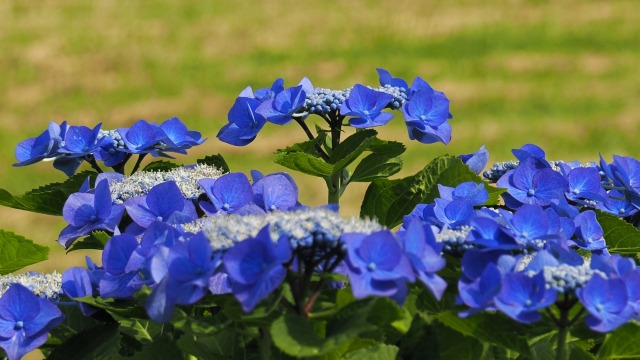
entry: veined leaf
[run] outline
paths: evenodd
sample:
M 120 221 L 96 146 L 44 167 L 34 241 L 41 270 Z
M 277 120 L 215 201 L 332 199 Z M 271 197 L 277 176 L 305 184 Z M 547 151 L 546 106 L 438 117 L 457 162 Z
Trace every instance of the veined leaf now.
M 386 178 L 399 172 L 402 168 L 403 163 L 400 157 L 390 157 L 376 153 L 372 153 L 364 158 L 356 167 L 350 180 L 352 182 L 369 182 L 381 178 Z
M 49 248 L 34 243 L 34 242 L 16 234 L 0 229 L 0 275 L 7 274 L 18 270 L 22 268 L 48 259 Z
M 604 238 L 607 244 L 608 250 L 613 253 L 628 254 L 635 254 L 640 252 L 640 230 L 639 230 L 629 223 L 614 215 L 597 210 L 596 211 L 596 217 L 604 232 Z

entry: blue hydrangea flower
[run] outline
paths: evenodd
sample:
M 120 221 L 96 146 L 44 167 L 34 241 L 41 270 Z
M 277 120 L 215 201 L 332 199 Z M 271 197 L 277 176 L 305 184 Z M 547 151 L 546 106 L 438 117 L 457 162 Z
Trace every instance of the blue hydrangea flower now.
M 584 287 L 576 290 L 576 294 L 584 307 L 589 313 L 585 321 L 590 328 L 599 332 L 609 332 L 627 322 L 633 314 L 633 307 L 628 304 L 628 296 L 624 280 L 619 278 L 611 278 L 605 279 L 599 275 L 595 275 L 591 279 Z
M 500 293 L 503 275 L 496 264 L 492 263 L 488 263 L 484 268 L 480 276 L 471 280 L 461 278 L 458 284 L 459 296 L 463 303 L 471 308 L 458 314 L 462 317 L 466 317 L 485 309 L 494 309 L 494 297 Z
M 94 193 L 75 193 L 69 196 L 63 208 L 63 217 L 69 225 L 62 230 L 59 236 L 58 242 L 67 248 L 72 244 L 74 240 L 95 230 L 104 230 L 112 232 L 116 232 L 120 221 L 124 212 L 124 207 L 119 204 L 112 204 L 111 195 L 109 189 L 108 181 L 103 181 L 97 184 L 97 185 Z
M 539 159 L 545 159 L 546 154 L 543 149 L 538 146 L 534 144 L 524 144 L 521 148 L 517 149 L 512 149 L 513 155 L 522 163 L 527 157 L 533 156 Z
M 546 288 L 544 273 L 539 273 L 533 276 L 529 276 L 522 272 L 505 274 L 500 292 L 495 299 L 495 304 L 498 309 L 515 320 L 525 323 L 531 323 L 539 320 L 541 317 L 539 310 L 546 308 L 555 302 L 557 294 L 555 290 Z
M 5 351 L 10 360 L 17 360 L 21 358 L 27 353 L 38 348 L 46 342 L 48 337 L 48 332 L 54 328 L 63 321 L 64 315 L 51 301 L 38 297 L 21 284 L 13 284 L 3 295 L 0 299 L 0 345 Z
M 577 167 L 569 171 L 566 177 L 569 186 L 566 195 L 567 199 L 580 203 L 585 203 L 585 199 L 587 200 L 600 201 L 604 199 L 599 171 L 594 167 Z
M 60 147 L 58 151 L 62 156 L 57 158 L 54 162 L 54 168 L 62 171 L 68 176 L 72 176 L 83 161 L 82 157 L 92 154 L 100 148 L 101 143 L 98 139 L 101 127 L 100 123 L 92 129 L 84 126 L 69 126 L 65 136 L 64 141 L 60 143 Z
M 397 87 L 409 90 L 408 85 L 406 81 L 400 78 L 393 77 L 387 70 L 380 68 L 376 68 L 379 75 L 379 81 L 381 86 L 389 85 L 393 87 Z
M 214 256 L 213 251 L 206 237 L 196 235 L 182 241 L 178 241 L 171 247 L 160 246 L 149 263 L 147 269 L 155 283 L 151 294 L 147 299 L 146 307 L 149 317 L 158 323 L 165 323 L 171 319 L 176 305 L 187 305 L 195 303 L 207 293 L 211 276 L 220 263 L 219 256 Z
M 143 281 L 138 272 L 144 264 L 140 261 L 130 261 L 138 258 L 132 256 L 139 245 L 138 240 L 133 236 L 129 234 L 115 235 L 107 242 L 102 253 L 102 261 L 105 272 L 99 283 L 99 290 L 101 298 L 128 298 L 134 295 L 143 285 Z
M 399 232 L 399 236 L 403 241 L 403 247 L 417 277 L 431 292 L 439 301 L 447 286 L 447 283 L 435 273 L 445 267 L 445 260 L 441 255 L 442 247 L 442 243 L 437 243 L 432 231 L 430 227 L 423 226 L 419 220 L 414 219 L 410 224 L 407 230 L 403 232 Z
M 461 155 L 457 156 L 467 165 L 468 165 L 471 170 L 479 175 L 486 166 L 488 162 L 489 155 L 488 151 L 483 144 L 477 151 L 470 154 Z
M 565 178 L 559 173 L 550 168 L 547 162 L 534 156 L 529 156 L 521 162 L 515 170 L 510 170 L 501 177 L 497 183 L 497 187 L 507 188 L 507 193 L 503 193 L 502 195 L 506 205 L 512 208 L 516 208 L 524 204 L 537 204 L 543 206 L 549 205 L 553 201 L 563 197 L 568 188 L 568 184 Z
M 626 217 L 631 216 L 637 213 L 638 209 L 630 202 L 625 198 L 625 194 L 623 192 L 616 190 L 610 190 L 607 194 L 603 201 L 597 202 L 596 207 L 598 209 L 617 216 L 622 217 Z
M 254 195 L 253 202 L 266 211 L 286 211 L 300 205 L 298 201 L 298 188 L 293 179 L 288 173 L 273 173 L 265 176 L 256 181 L 252 187 Z
M 363 234 L 343 234 L 343 240 L 347 246 L 347 273 L 353 293 L 356 298 L 363 298 L 371 295 L 392 297 L 402 292 L 404 283 L 414 281 L 415 277 L 411 264 L 397 239 L 388 229 L 367 235 Z M 405 299 L 396 297 L 397 302 L 402 303 Z
M 357 128 L 364 128 L 385 125 L 393 118 L 393 114 L 381 111 L 393 100 L 393 96 L 389 94 L 373 90 L 363 85 L 357 84 L 352 89 L 349 96 L 340 108 L 340 113 L 344 116 L 352 116 L 349 120 L 350 125 Z
M 451 136 L 451 127 L 446 121 L 449 117 L 449 101 L 443 93 L 430 90 L 421 90 L 412 95 L 410 101 L 404 103 L 402 110 L 407 127 L 409 131 L 409 136 L 412 140 L 416 139 L 423 143 L 443 142 L 445 144 L 449 143 Z
M 240 93 L 239 97 L 253 98 L 259 100 L 260 102 L 272 99 L 278 94 L 284 90 L 284 81 L 281 77 L 275 80 L 270 88 L 261 88 L 253 92 L 250 86 L 246 88 Z
M 89 273 L 86 269 L 79 267 L 73 267 L 66 270 L 65 271 L 62 276 L 62 289 L 67 296 L 71 298 L 81 298 L 87 296 L 96 296 L 97 294 L 93 292 L 93 287 Z M 77 302 L 78 305 L 83 315 L 90 316 L 96 312 L 99 309 L 83 302 Z
M 244 311 L 249 312 L 263 299 L 275 290 L 283 281 L 287 271 L 283 264 L 291 259 L 292 255 L 289 240 L 285 237 L 280 237 L 275 245 L 271 238 L 268 224 L 254 237 L 242 241 L 236 244 L 227 251 L 223 257 L 223 263 L 231 285 L 234 295 L 242 305 Z
M 233 213 L 252 202 L 254 195 L 251 185 L 246 175 L 242 173 L 228 173 L 216 179 L 201 179 L 198 183 L 205 191 L 206 195 L 212 204 L 205 202 L 200 202 L 200 206 L 207 214 L 211 215 L 221 213 Z
M 261 114 L 256 113 L 256 109 L 260 105 L 260 101 L 252 98 L 239 97 L 230 110 L 228 116 L 229 123 L 222 127 L 217 135 L 218 139 L 226 143 L 238 146 L 243 146 L 252 142 L 267 121 Z
M 292 121 L 292 115 L 302 108 L 305 103 L 306 94 L 301 85 L 295 87 L 286 89 L 277 94 L 273 99 L 265 100 L 257 107 L 255 111 L 271 122 L 280 125 L 286 124 Z
M 160 141 L 166 137 L 166 136 L 160 127 L 152 125 L 142 118 L 129 128 L 117 129 L 129 153 L 137 154 L 141 154 L 153 152 L 155 151 L 154 146 Z
M 26 166 L 40 161 L 47 158 L 56 156 L 60 145 L 63 141 L 67 130 L 67 125 L 66 121 L 59 125 L 53 122 L 50 123 L 47 129 L 37 137 L 27 139 L 19 143 L 15 149 L 15 156 L 18 161 L 19 162 L 12 165 L 14 166 Z
M 185 223 L 192 221 L 198 218 L 195 207 L 191 201 L 185 199 L 175 182 L 171 181 L 167 181 L 153 187 L 146 196 L 128 199 L 124 204 L 128 214 L 137 225 L 144 229 L 148 228 L 154 221 L 166 222 L 173 225 Z
M 185 124 L 177 117 L 173 117 L 163 122 L 160 126 L 159 126 L 165 135 L 165 137 L 161 140 L 164 145 L 162 150 L 176 152 L 186 154 L 186 149 L 202 144 L 205 140 L 201 138 L 200 132 L 188 130 Z
M 576 240 L 571 240 L 569 243 L 577 246 L 583 249 L 593 251 L 603 250 L 607 247 L 604 237 L 604 231 L 597 220 L 595 212 L 591 210 L 587 210 L 577 215 L 574 219 Z

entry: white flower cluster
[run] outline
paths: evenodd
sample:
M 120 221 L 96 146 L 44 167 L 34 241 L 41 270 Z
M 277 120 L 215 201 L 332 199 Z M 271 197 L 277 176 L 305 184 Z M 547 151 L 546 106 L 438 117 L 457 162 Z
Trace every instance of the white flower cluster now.
M 364 220 L 356 217 L 344 218 L 334 211 L 323 208 L 312 208 L 287 212 L 270 212 L 264 215 L 237 215 L 233 214 L 212 216 L 198 220 L 192 223 L 183 225 L 185 231 L 197 233 L 201 230 L 210 241 L 214 250 L 227 248 L 238 242 L 257 235 L 260 230 L 268 224 L 270 225 L 271 238 L 275 241 L 281 236 L 289 236 L 292 246 L 308 246 L 314 241 L 319 241 L 323 243 L 336 243 L 343 233 L 363 233 L 367 234 L 384 229 L 382 225 L 372 220 Z
M 543 271 L 547 288 L 552 288 L 561 293 L 573 291 L 577 288 L 581 287 L 586 284 L 596 273 L 606 279 L 607 278 L 606 274 L 599 270 L 591 269 L 587 263 L 577 266 L 573 266 L 565 264 L 561 264 L 555 267 L 545 267 Z
M 443 252 L 450 253 L 459 253 L 473 246 L 472 244 L 466 242 L 467 238 L 473 227 L 464 225 L 466 226 L 461 226 L 455 229 L 449 229 L 443 230 L 439 233 L 435 234 L 435 238 L 437 242 L 443 243 Z
M 56 299 L 62 294 L 62 274 L 55 272 L 47 274 L 42 274 L 35 272 L 28 272 L 23 274 L 17 275 L 12 274 L 0 276 L 0 297 L 8 290 L 11 284 L 18 283 L 30 289 L 34 294 L 43 298 Z
M 223 175 L 223 171 L 212 166 L 201 164 L 192 166 L 175 168 L 169 171 L 160 172 L 146 171 L 141 171 L 120 180 L 113 181 L 110 185 L 111 196 L 114 203 L 122 203 L 128 199 L 146 195 L 156 185 L 169 181 L 175 181 L 177 185 L 180 189 L 185 199 L 195 199 L 205 191 L 198 184 L 199 180 L 207 178 L 215 179 Z

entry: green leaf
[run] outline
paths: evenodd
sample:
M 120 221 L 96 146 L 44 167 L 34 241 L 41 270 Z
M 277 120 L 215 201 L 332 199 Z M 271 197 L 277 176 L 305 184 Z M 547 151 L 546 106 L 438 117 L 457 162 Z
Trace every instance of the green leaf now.
M 79 298 L 74 298 L 75 301 L 86 303 L 95 307 L 103 309 L 116 317 L 124 317 L 142 319 L 147 319 L 148 317 L 146 311 L 143 306 L 139 304 L 134 300 L 114 299 L 110 298 L 110 299 L 95 298 L 90 296 Z
M 514 321 L 500 314 L 479 313 L 464 319 L 460 318 L 455 311 L 448 311 L 436 315 L 435 318 L 442 324 L 468 336 L 474 337 L 479 340 L 483 341 L 516 351 L 526 356 L 530 356 L 531 352 L 525 336 L 519 335 L 523 333 L 522 325 L 514 323 Z
M 326 139 L 327 135 L 325 131 L 319 132 L 317 137 L 312 140 L 310 140 L 303 142 L 296 143 L 290 146 L 280 150 L 287 153 L 297 152 L 301 152 L 306 153 L 312 155 L 316 157 L 320 157 L 320 154 L 317 149 L 317 146 L 322 146 Z
M 608 334 L 606 336 L 605 340 L 597 354 L 597 359 L 601 359 L 640 358 L 640 341 L 638 341 L 638 334 L 640 334 L 640 325 L 637 323 L 628 323 Z
M 279 150 L 275 153 L 274 162 L 290 169 L 302 172 L 309 175 L 326 178 L 332 175 L 333 166 L 319 158 L 302 152 L 286 152 Z
M 83 314 L 78 306 L 61 306 L 59 307 L 65 317 L 63 322 L 51 330 L 51 335 L 63 342 L 83 331 L 90 329 L 103 324 L 103 323 L 97 320 L 93 317 L 88 317 Z
M 382 140 L 376 137 L 369 143 L 367 150 L 379 155 L 386 156 L 391 158 L 396 157 L 402 154 L 406 151 L 405 145 L 400 142 Z
M 372 217 L 378 219 L 384 226 L 393 227 L 401 223 L 403 216 L 409 214 L 417 204 L 433 202 L 438 195 L 438 184 L 454 187 L 462 182 L 471 181 L 484 184 L 490 195 L 487 205 L 496 204 L 500 193 L 505 190 L 492 187 L 473 172 L 458 158 L 448 155 L 444 155 L 435 159 L 415 175 L 396 180 L 380 179 L 374 180 L 367 189 L 360 213 L 361 217 Z
M 197 164 L 204 164 L 208 165 L 213 166 L 221 170 L 225 173 L 231 172 L 230 171 L 230 169 L 228 165 L 220 153 L 215 155 L 211 155 L 204 157 L 206 158 L 199 159 L 197 160 Z
M 32 241 L 14 233 L 0 229 L 0 275 L 4 275 L 18 270 L 26 266 L 34 264 L 48 259 L 49 248 L 36 244 Z
M 367 129 L 368 130 L 359 131 L 346 138 L 333 150 L 333 153 L 328 162 L 333 165 L 331 176 L 332 175 L 343 169 L 357 159 L 367 148 L 369 144 L 374 138 L 377 133 L 375 130 Z
M 88 330 L 80 332 L 55 348 L 48 358 L 50 360 L 108 359 L 119 358 L 117 351 L 118 349 L 118 323 L 108 323 L 106 324 L 97 326 Z
M 640 230 L 639 230 L 629 223 L 614 215 L 597 210 L 596 211 L 596 217 L 604 232 L 604 238 L 606 241 L 608 250 L 613 253 L 626 254 L 635 254 L 640 252 Z
M 89 235 L 80 240 L 76 240 L 72 245 L 66 252 L 67 253 L 78 250 L 103 250 L 106 244 L 111 237 L 112 236 L 103 231 L 94 231 Z
M 98 173 L 91 171 L 83 171 L 69 178 L 63 182 L 49 184 L 29 191 L 22 195 L 13 195 L 4 189 L 0 189 L 0 205 L 6 206 L 12 208 L 50 215 L 62 215 L 62 209 L 68 197 L 73 193 L 78 192 L 81 186 L 87 177 L 95 178 Z
M 376 153 L 372 153 L 364 158 L 356 167 L 350 180 L 352 182 L 369 182 L 375 179 L 382 178 L 386 178 L 399 172 L 402 168 L 403 163 L 400 157 L 389 157 L 385 155 L 381 155 Z
M 397 355 L 399 349 L 395 346 L 391 345 L 386 345 L 382 344 L 380 345 L 372 346 L 347 353 L 343 358 L 347 360 L 380 360 L 395 359 Z
M 389 299 L 383 298 L 367 299 L 351 303 L 340 310 L 327 321 L 315 321 L 288 313 L 274 321 L 271 327 L 270 332 L 275 345 L 284 352 L 293 356 L 317 356 L 325 354 L 346 344 L 361 334 L 371 332 L 388 325 L 402 317 L 402 313 L 399 307 Z
M 182 165 L 177 164 L 167 161 L 162 160 L 158 160 L 150 163 L 146 166 L 144 167 L 143 171 L 154 171 L 159 172 L 168 171 L 179 167 Z
M 187 353 L 194 356 L 198 359 L 245 359 L 246 355 L 242 337 L 239 332 L 230 327 L 213 335 L 209 336 L 182 336 L 177 343 L 178 347 Z M 165 357 L 160 357 L 160 359 Z

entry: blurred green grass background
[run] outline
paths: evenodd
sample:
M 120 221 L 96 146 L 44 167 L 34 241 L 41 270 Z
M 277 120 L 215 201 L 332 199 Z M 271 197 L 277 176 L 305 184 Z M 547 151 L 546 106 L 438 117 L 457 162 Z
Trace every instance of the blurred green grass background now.
M 18 194 L 40 185 L 65 179 L 63 174 L 42 163 L 24 168 L 13 168 L 13 149 L 19 141 L 39 134 L 52 121 L 91 126 L 101 121 L 106 129 L 129 126 L 141 118 L 157 122 L 178 115 L 190 128 L 200 131 L 210 140 L 177 161 L 188 163 L 210 153 L 223 153 L 233 171 L 247 171 L 255 167 L 265 172 L 284 170 L 270 162 L 273 150 L 305 137 L 298 127 L 267 125 L 254 144 L 241 148 L 225 145 L 214 138 L 237 94 L 246 86 L 267 87 L 276 77 L 284 77 L 287 85 L 295 85 L 305 75 L 317 86 L 339 89 L 358 83 L 377 85 L 376 66 L 408 80 L 420 75 L 451 99 L 453 139 L 449 146 L 409 143 L 402 176 L 415 172 L 436 155 L 470 153 L 485 143 L 491 154 L 490 162 L 511 159 L 510 149 L 532 142 L 544 147 L 550 159 L 591 161 L 601 153 L 609 160 L 613 153 L 640 157 L 638 134 L 640 102 L 640 4 L 636 1 L 464 1 L 366 0 L 328 1 L 198 1 L 194 0 L 132 1 L 96 0 L 90 1 L 48 0 L 36 2 L 9 0 L 0 2 L 0 138 L 4 151 L 0 152 L 0 187 Z M 82 256 L 65 256 L 54 240 L 65 224 L 58 218 L 0 208 L 0 227 L 52 247 L 52 260 L 31 268 L 43 270 L 63 269 L 82 262 Z M 326 200 L 322 182 L 293 173 L 300 186 L 302 203 L 319 206 Z M 350 188 L 343 202 L 343 215 L 357 214 L 364 186 Z M 379 130 L 381 138 L 408 141 L 399 113 L 396 120 Z

